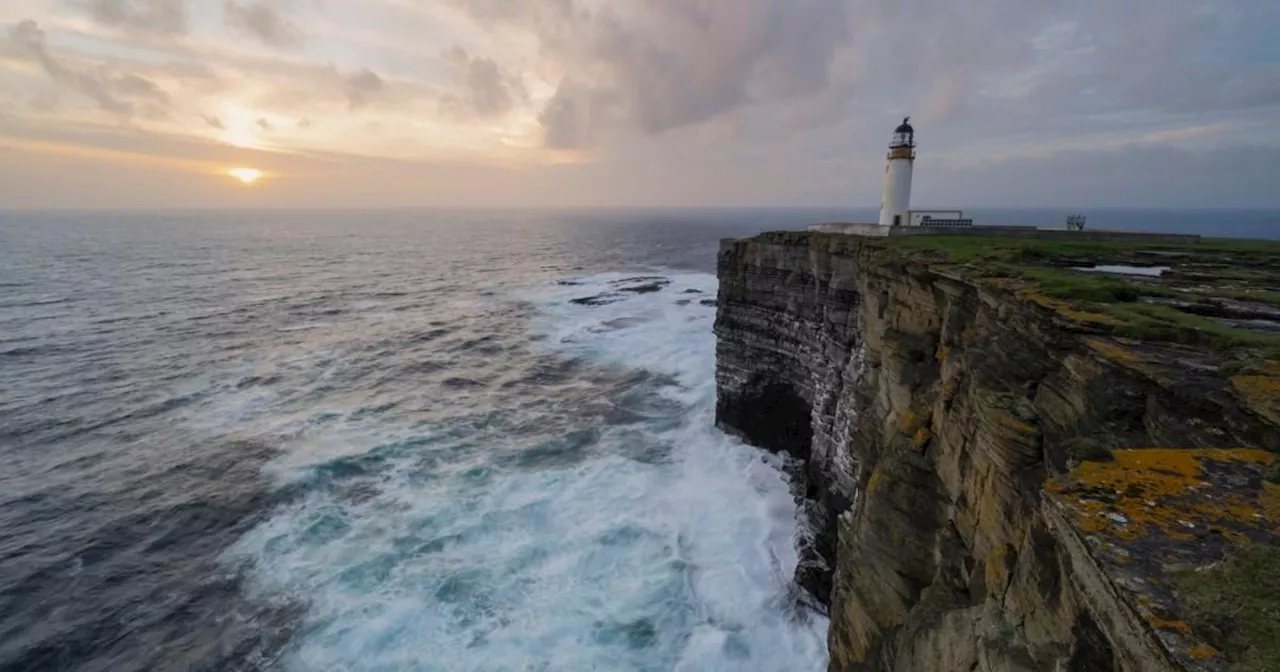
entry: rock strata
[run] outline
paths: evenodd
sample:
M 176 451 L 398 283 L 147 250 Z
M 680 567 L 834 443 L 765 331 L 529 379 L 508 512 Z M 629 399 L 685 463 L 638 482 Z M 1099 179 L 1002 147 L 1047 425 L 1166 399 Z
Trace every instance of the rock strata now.
M 1177 592 L 1177 573 L 1215 564 L 1251 545 L 1277 543 L 1280 491 L 1268 479 L 1280 441 L 1280 365 L 1232 361 L 1227 349 L 1195 346 L 1196 332 L 1174 330 L 1167 341 L 1140 341 L 1123 336 L 1139 326 L 1062 299 L 1006 272 L 894 248 L 917 243 L 808 232 L 723 241 L 718 259 L 717 424 L 747 442 L 794 456 L 809 529 L 802 539 L 797 581 L 830 610 L 830 670 L 1227 670 L 1236 655 L 1214 630 L 1187 618 Z M 1037 251 L 1037 263 L 1067 267 L 1117 259 L 1046 259 Z M 1207 329 L 1205 338 L 1253 339 Z M 1118 261 L 1131 262 L 1136 251 L 1117 250 Z M 1168 295 L 1170 287 L 1134 289 Z

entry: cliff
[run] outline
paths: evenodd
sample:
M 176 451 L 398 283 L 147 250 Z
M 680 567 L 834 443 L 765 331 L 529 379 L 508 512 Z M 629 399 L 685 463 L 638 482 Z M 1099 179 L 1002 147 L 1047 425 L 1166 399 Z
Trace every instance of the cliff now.
M 1280 489 L 1275 484 L 1274 452 L 1280 449 L 1280 332 L 1278 295 L 1256 289 L 1280 277 L 1280 246 L 1209 243 L 1193 246 L 933 238 L 878 239 L 812 232 L 776 233 L 722 243 L 718 264 L 717 423 L 750 443 L 797 457 L 797 485 L 812 523 L 796 579 L 830 610 L 831 670 L 1280 670 L 1280 528 Z M 1099 263 L 1168 267 L 1159 277 L 1118 276 L 1076 270 Z

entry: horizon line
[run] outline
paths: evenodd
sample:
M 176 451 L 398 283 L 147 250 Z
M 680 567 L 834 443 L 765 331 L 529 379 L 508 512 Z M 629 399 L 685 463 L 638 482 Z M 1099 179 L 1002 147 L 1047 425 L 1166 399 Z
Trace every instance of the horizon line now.
M 534 212 L 713 211 L 829 211 L 836 210 L 877 211 L 879 206 L 837 205 L 656 205 L 558 206 L 540 205 L 534 206 L 512 205 L 358 205 L 326 206 L 276 205 L 254 206 L 118 206 L 84 207 L 45 206 L 37 207 L 12 207 L 0 206 L 0 213 L 75 213 L 128 212 L 149 213 L 172 212 L 383 212 L 402 211 L 471 212 Z M 1087 215 L 1091 211 L 1252 212 L 1280 211 L 1280 204 L 1269 206 L 1157 206 L 1133 205 L 1039 205 L 1030 206 L 978 205 L 947 208 L 953 210 L 982 211 L 1075 211 Z

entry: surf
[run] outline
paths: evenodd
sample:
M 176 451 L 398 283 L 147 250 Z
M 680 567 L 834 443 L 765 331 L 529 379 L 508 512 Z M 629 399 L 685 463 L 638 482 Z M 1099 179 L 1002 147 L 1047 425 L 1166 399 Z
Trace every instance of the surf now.
M 527 312 L 519 347 L 502 346 L 513 366 L 533 373 L 508 379 L 507 396 L 474 392 L 428 423 L 396 415 L 396 427 L 347 422 L 337 435 L 308 434 L 275 466 L 301 493 L 227 551 L 224 562 L 245 572 L 254 599 L 296 601 L 304 614 L 296 637 L 279 662 L 286 669 L 539 670 L 591 669 L 690 670 L 825 669 L 825 619 L 794 608 L 797 513 L 780 461 L 714 429 L 714 314 L 715 278 L 709 274 L 662 271 L 663 283 L 614 272 L 494 291 L 492 299 Z M 609 301 L 574 301 L 608 295 Z

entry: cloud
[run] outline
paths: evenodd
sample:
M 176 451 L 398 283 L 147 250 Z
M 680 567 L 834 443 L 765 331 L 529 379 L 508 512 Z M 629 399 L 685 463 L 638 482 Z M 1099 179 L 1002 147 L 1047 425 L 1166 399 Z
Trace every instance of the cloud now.
M 169 101 L 168 94 L 156 83 L 134 74 L 126 74 L 115 76 L 113 83 L 115 90 L 120 96 L 153 100 L 167 105 Z
M 90 0 L 87 7 L 95 20 L 102 24 L 132 30 L 162 34 L 181 34 L 187 32 L 188 17 L 185 0 Z
M 519 3 L 496 0 L 459 0 L 463 8 L 482 24 L 516 26 L 534 33 L 546 54 L 562 64 L 564 71 L 558 89 L 543 111 L 549 145 L 591 137 L 580 128 L 589 117 L 598 130 L 603 119 L 616 120 L 650 135 L 710 120 L 753 103 L 801 98 L 818 94 L 826 88 L 836 50 L 849 39 L 848 0 L 758 0 L 746 3 L 736 0 L 655 0 L 626 10 L 596 3 L 589 8 L 572 0 L 533 0 Z
M 267 45 L 277 47 L 291 47 L 298 46 L 303 43 L 302 35 L 294 24 L 286 19 L 276 10 L 261 1 L 241 2 L 237 0 L 224 0 L 223 8 L 226 25 L 238 34 L 258 40 Z
M 355 111 L 365 106 L 385 88 L 385 82 L 381 77 L 371 70 L 365 68 L 346 76 L 343 80 L 343 91 L 348 101 L 349 110 Z
M 619 131 L 651 138 L 685 127 L 724 122 L 725 118 L 768 135 L 836 126 L 855 116 L 914 114 L 925 129 L 973 135 L 1065 124 L 1108 125 L 1127 110 L 1159 115 L 1200 114 L 1280 106 L 1280 66 L 1263 46 L 1280 26 L 1280 4 L 1259 2 L 1224 3 L 1201 0 L 1083 0 L 1079 3 L 1053 3 L 1046 0 L 988 0 L 960 5 L 887 3 L 870 0 L 662 0 L 627 3 L 576 0 L 448 0 L 485 31 L 521 31 L 532 36 L 558 90 L 544 100 L 541 117 L 549 146 L 599 143 Z
M 256 121 L 256 125 L 260 128 L 265 131 L 270 131 L 274 130 L 274 126 L 272 124 L 268 119 L 264 118 L 260 118 Z
M 462 86 L 462 94 L 452 93 L 442 96 L 440 100 L 440 110 L 452 117 L 486 119 L 500 117 L 510 112 L 517 101 L 527 99 L 528 95 L 519 79 L 505 71 L 492 59 L 472 56 L 462 47 L 456 45 L 442 52 L 442 58 L 452 68 L 455 80 Z
M 1280 25 L 1280 4 L 1263 0 L 982 0 L 967 4 L 870 0 L 430 0 L 199 0 L 17 0 L 32 7 L 73 6 L 82 15 L 0 27 L 0 99 L 7 118 L 45 128 L 79 124 L 121 131 L 125 138 L 169 134 L 300 155 L 318 152 L 475 166 L 518 167 L 557 198 L 629 203 L 845 202 L 876 206 L 887 136 L 903 115 L 912 115 L 921 145 L 917 192 L 932 204 L 1010 202 L 1022 204 L 1156 199 L 1162 180 L 1170 196 L 1214 203 L 1213 190 L 1231 191 L 1211 170 L 1260 181 L 1202 156 L 1153 151 L 1204 152 L 1230 145 L 1280 146 L 1280 63 L 1272 46 Z M 1132 155 L 1162 164 L 1144 171 Z M 1275 168 L 1255 157 L 1254 170 Z M 1146 176 L 1113 172 L 1113 164 Z M 1133 188 L 1110 187 L 1098 175 Z M 261 46 L 301 47 L 284 53 Z
M 595 144 L 599 128 L 610 113 L 610 101 L 606 93 L 570 82 L 562 82 L 551 99 L 543 109 L 538 119 L 544 130 L 544 144 L 551 149 L 585 149 Z
M 34 20 L 25 20 L 8 29 L 9 42 L 22 54 L 38 63 L 44 71 L 54 82 L 91 100 L 102 110 L 127 118 L 140 111 L 153 116 L 163 115 L 170 107 L 170 99 L 167 93 L 155 82 L 132 73 L 120 73 L 105 65 L 92 68 L 82 68 L 69 65 L 49 50 L 45 33 Z

